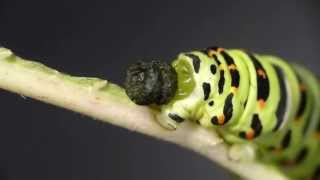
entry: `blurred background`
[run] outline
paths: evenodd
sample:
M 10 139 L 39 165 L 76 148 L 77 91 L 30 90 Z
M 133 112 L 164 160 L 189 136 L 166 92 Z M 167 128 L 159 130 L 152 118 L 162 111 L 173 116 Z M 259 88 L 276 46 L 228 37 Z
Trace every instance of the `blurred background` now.
M 90 0 L 30 0 L 26 1 L 10 0 L 0 0 L 0 44 L 11 49 L 22 57 L 37 60 L 59 70 L 75 75 L 100 77 L 119 84 L 123 82 L 125 69 L 130 64 L 139 60 L 162 59 L 169 62 L 180 52 L 215 45 L 230 48 L 243 48 L 262 53 L 276 54 L 290 61 L 303 64 L 319 75 L 320 45 L 320 2 L 315 0 L 311 1 L 278 0 L 258 1 L 223 1 L 219 0 L 195 1 L 152 1 L 148 0 L 140 1 L 120 0 L 114 1 Z M 161 142 L 145 136 L 93 120 L 87 117 L 8 92 L 0 91 L 1 122 L 0 129 L 0 180 L 16 180 L 20 179 L 33 180 L 103 180 L 110 179 L 145 180 L 194 180 L 231 179 L 225 170 L 194 153 L 166 143 Z

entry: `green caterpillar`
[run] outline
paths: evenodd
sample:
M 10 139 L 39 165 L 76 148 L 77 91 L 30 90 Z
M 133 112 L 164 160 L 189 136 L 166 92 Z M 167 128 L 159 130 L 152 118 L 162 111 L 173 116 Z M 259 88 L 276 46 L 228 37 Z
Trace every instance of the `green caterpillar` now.
M 207 128 L 213 128 L 229 143 L 234 147 L 246 145 L 255 151 L 255 156 L 259 160 L 283 169 L 292 179 L 315 179 L 320 178 L 320 143 L 320 87 L 317 78 L 307 70 L 297 65 L 290 65 L 280 58 L 268 55 L 255 54 L 239 49 L 225 49 L 217 47 L 211 47 L 204 50 L 182 53 L 172 62 L 172 66 L 157 62 L 135 64 L 128 69 L 125 85 L 127 94 L 135 103 L 143 105 L 152 104 L 157 104 L 161 110 L 159 123 L 169 129 L 176 129 L 180 123 L 189 120 Z

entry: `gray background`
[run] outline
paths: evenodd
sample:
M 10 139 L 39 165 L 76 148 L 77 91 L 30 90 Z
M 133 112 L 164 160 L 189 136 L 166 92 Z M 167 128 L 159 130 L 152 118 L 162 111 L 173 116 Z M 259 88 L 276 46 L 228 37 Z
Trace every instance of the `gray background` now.
M 279 1 L 275 0 L 261 1 L 212 1 L 148 1 L 64 0 L 0 0 L 0 44 L 12 49 L 21 56 L 37 60 L 62 71 L 76 75 L 102 77 L 120 84 L 123 80 L 125 68 L 129 64 L 142 59 L 163 59 L 167 61 L 175 57 L 178 52 L 215 45 L 231 48 L 244 48 L 259 52 L 277 54 L 290 60 L 304 64 L 319 75 L 320 41 L 320 5 L 319 1 Z M 228 174 L 222 168 L 215 166 L 205 159 L 193 153 L 172 145 L 157 141 L 150 138 L 99 122 L 80 115 L 7 92 L 0 91 L 1 122 L 0 129 L 0 180 L 28 179 L 33 180 L 93 180 L 118 179 L 139 180 L 143 179 L 162 180 L 196 180 L 229 179 Z

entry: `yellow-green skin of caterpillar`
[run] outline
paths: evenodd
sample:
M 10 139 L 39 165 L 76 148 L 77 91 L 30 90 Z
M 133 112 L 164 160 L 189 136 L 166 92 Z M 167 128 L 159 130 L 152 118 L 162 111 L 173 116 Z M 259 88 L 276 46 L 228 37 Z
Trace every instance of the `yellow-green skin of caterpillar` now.
M 319 144 L 320 138 L 319 118 L 320 98 L 320 89 L 318 81 L 312 73 L 297 65 L 290 65 L 280 58 L 272 56 L 247 53 L 246 51 L 237 49 L 224 49 L 215 47 L 200 51 L 194 51 L 180 54 L 172 64 L 178 75 L 178 89 L 173 99 L 167 104 L 161 107 L 161 116 L 166 117 L 166 122 L 160 122 L 174 128 L 185 120 L 193 121 L 207 128 L 214 128 L 229 144 L 254 144 L 257 148 L 258 160 L 284 169 L 287 174 L 294 179 L 307 178 L 314 178 L 314 174 L 320 174 L 320 156 L 316 153 L 320 152 Z

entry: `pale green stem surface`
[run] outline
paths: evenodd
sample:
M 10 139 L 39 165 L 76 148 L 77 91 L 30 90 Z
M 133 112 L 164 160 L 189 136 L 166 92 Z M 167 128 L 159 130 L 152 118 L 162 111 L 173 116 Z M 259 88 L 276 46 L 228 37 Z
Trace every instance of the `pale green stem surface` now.
M 0 48 L 0 88 L 25 96 L 29 97 L 83 114 L 102 121 L 163 140 L 179 145 L 199 153 L 245 179 L 274 180 L 283 180 L 287 178 L 274 168 L 253 161 L 244 162 L 232 161 L 228 157 L 227 145 L 211 130 L 189 123 L 184 123 L 175 131 L 170 131 L 163 128 L 156 123 L 153 115 L 158 112 L 152 112 L 148 107 L 142 106 L 137 106 L 128 99 L 123 89 L 118 86 L 107 81 L 98 78 L 78 77 L 68 75 L 57 71 L 37 62 L 25 60 L 16 56 L 9 50 L 4 48 Z

